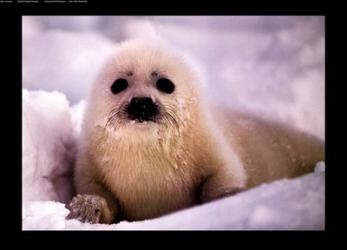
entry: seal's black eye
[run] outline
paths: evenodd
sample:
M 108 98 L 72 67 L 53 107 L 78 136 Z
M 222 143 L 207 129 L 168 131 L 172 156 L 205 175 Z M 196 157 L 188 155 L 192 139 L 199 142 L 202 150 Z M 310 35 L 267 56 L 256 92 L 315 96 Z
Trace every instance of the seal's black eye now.
M 170 94 L 175 90 L 175 86 L 170 80 L 165 78 L 162 78 L 157 80 L 156 85 L 157 89 L 165 93 Z
M 128 86 L 128 81 L 125 79 L 120 78 L 115 81 L 114 82 L 111 87 L 111 90 L 113 94 L 117 94 L 122 91 L 126 89 Z

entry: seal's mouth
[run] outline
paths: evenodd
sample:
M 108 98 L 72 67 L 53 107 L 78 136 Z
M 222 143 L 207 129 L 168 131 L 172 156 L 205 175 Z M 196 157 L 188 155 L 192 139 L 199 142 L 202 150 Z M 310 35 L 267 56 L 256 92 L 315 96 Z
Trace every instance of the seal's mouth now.
M 144 128 L 156 126 L 162 126 L 166 127 L 171 126 L 178 128 L 179 126 L 178 121 L 175 114 L 175 108 L 173 107 L 163 105 L 161 102 L 154 102 L 151 98 L 147 97 L 135 97 L 119 106 L 115 107 L 110 111 L 106 121 L 105 126 L 106 127 L 112 128 L 117 130 L 124 126 L 129 127 Z

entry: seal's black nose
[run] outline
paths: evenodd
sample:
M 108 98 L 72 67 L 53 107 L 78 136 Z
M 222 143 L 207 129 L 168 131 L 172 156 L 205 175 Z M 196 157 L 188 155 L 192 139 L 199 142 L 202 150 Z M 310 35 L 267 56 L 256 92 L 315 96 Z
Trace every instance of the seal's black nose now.
M 157 105 L 153 102 L 151 98 L 147 97 L 134 97 L 134 99 L 133 97 L 128 105 L 127 104 L 126 110 L 129 119 L 139 121 L 137 122 L 150 121 L 154 121 L 155 117 L 159 113 L 159 109 Z

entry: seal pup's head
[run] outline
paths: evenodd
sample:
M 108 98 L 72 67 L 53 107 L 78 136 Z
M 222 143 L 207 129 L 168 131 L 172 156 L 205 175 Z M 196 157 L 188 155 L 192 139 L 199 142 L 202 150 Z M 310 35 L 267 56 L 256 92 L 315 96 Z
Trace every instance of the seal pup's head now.
M 129 130 L 133 133 L 142 133 L 149 130 L 162 130 L 166 128 L 182 129 L 189 120 L 194 118 L 189 110 L 197 108 L 200 85 L 200 79 L 195 69 L 188 61 L 187 57 L 182 55 L 170 48 L 158 45 L 158 42 L 149 42 L 134 40 L 122 43 L 115 50 L 115 51 L 106 62 L 92 88 L 88 109 L 94 114 L 92 116 L 97 126 L 102 127 L 109 131 L 118 132 Z

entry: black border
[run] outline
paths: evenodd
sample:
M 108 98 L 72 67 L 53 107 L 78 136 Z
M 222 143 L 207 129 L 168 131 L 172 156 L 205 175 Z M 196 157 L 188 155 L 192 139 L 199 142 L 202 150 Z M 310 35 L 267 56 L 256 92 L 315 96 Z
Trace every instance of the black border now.
M 0 21 L 2 28 L 1 42 L 2 52 L 2 73 L 4 80 L 3 86 L 10 95 L 5 95 L 3 107 L 3 115 L 8 122 L 3 122 L 3 131 L 12 131 L 5 134 L 6 148 L 6 163 L 3 167 L 15 172 L 9 175 L 16 176 L 17 185 L 6 192 L 4 198 L 12 204 L 10 216 L 5 218 L 9 223 L 8 229 L 22 230 L 21 215 L 21 173 L 22 117 L 21 84 L 17 84 L 22 80 L 21 64 L 22 56 L 21 32 L 22 24 L 22 15 L 114 15 L 116 11 L 122 15 L 155 15 L 159 9 L 160 15 L 173 15 L 182 5 L 172 8 L 168 7 L 160 10 L 163 6 L 159 7 L 145 6 L 138 5 L 136 9 L 107 3 L 96 0 L 89 0 L 89 4 L 71 7 L 61 6 L 0 6 Z M 341 207 L 337 206 L 336 199 L 340 197 L 342 179 L 342 174 L 338 174 L 334 171 L 339 167 L 343 168 L 343 161 L 339 161 L 337 156 L 342 155 L 339 150 L 343 149 L 337 143 L 337 138 L 341 136 L 339 132 L 344 130 L 335 125 L 343 125 L 340 123 L 332 123 L 334 112 L 344 112 L 343 99 L 334 97 L 334 89 L 341 80 L 337 79 L 338 75 L 342 72 L 341 65 L 338 61 L 338 56 L 340 52 L 338 45 L 346 44 L 341 32 L 343 28 L 338 25 L 342 23 L 342 18 L 331 14 L 327 14 L 316 4 L 305 15 L 321 15 L 326 16 L 326 164 L 327 168 L 326 183 L 326 232 L 334 231 L 341 220 L 340 213 Z M 199 6 L 200 15 L 240 15 L 240 11 L 247 15 L 251 15 L 264 13 L 264 7 L 260 7 L 257 11 L 247 8 L 232 6 L 225 8 L 211 4 Z M 304 15 L 289 4 L 284 4 L 279 11 L 275 7 L 266 9 L 273 15 L 289 15 L 287 14 Z M 175 14 L 192 15 L 196 10 L 196 6 L 191 6 Z M 13 178 L 5 178 L 5 184 L 8 188 L 13 186 Z M 320 237 L 324 232 L 320 231 L 316 236 Z M 199 236 L 196 240 L 203 241 Z M 276 238 L 282 237 L 277 233 Z M 149 7 L 151 11 L 145 13 Z M 27 234 L 31 235 L 31 232 L 24 232 Z M 175 4 L 170 2 L 170 6 Z
M 326 13 L 324 4 L 316 1 L 306 5 L 301 1 L 296 2 L 292 0 L 287 2 L 257 1 L 250 2 L 234 1 L 228 2 L 216 1 L 212 2 L 208 1 L 191 2 L 185 1 L 166 2 L 146 1 L 139 1 L 135 2 L 125 1 L 101 0 L 85 0 L 89 3 L 44 3 L 45 0 L 39 0 L 38 4 L 22 3 L 17 3 L 18 0 L 12 0 L 13 4 L 0 3 L 0 12 L 3 8 L 6 12 L 19 13 L 22 15 L 264 15 L 265 13 L 268 15 L 325 15 Z

